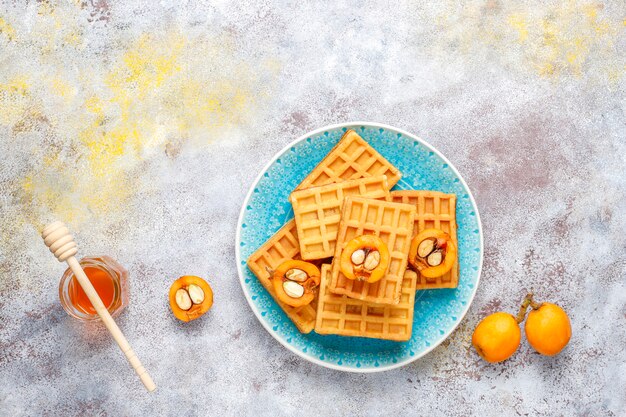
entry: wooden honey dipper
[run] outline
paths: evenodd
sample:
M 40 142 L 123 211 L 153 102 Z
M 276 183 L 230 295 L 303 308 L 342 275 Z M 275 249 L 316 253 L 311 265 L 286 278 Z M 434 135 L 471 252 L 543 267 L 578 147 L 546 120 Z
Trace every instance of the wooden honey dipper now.
M 67 262 L 82 288 L 104 324 L 111 334 L 148 391 L 153 392 L 156 388 L 156 386 L 151 378 L 103 303 L 95 289 L 83 270 L 77 259 L 73 256 L 77 253 L 77 247 L 73 237 L 63 222 L 57 221 L 50 224 L 43 229 L 42 236 L 46 245 L 60 262 Z

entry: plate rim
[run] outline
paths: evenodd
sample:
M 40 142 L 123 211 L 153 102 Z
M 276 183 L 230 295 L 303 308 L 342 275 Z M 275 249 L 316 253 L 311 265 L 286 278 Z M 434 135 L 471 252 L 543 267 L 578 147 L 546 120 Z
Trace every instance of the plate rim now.
M 454 165 L 435 147 L 418 136 L 396 127 L 378 122 L 352 121 L 327 125 L 304 134 L 298 137 L 279 150 L 261 170 L 252 183 L 243 201 L 238 218 L 235 240 L 235 251 L 237 266 L 237 270 L 241 287 L 248 304 L 258 320 L 268 333 L 283 346 L 293 353 L 305 360 L 322 367 L 345 372 L 360 373 L 374 373 L 393 370 L 407 365 L 428 354 L 448 338 L 457 328 L 465 317 L 474 300 L 481 279 L 484 256 L 483 233 L 481 220 L 478 208 L 472 192 L 463 177 Z M 475 213 L 478 224 L 479 237 L 480 257 L 477 273 L 477 280 L 468 303 L 457 321 L 448 332 L 442 335 L 440 339 L 425 350 L 415 355 L 391 364 L 379 367 L 358 368 L 348 367 L 323 361 L 311 356 L 307 355 L 289 344 L 279 335 L 270 326 L 262 317 L 245 286 L 245 280 L 242 268 L 241 253 L 241 235 L 243 220 L 246 208 L 254 190 L 265 173 L 282 155 L 294 146 L 310 137 L 317 135 L 326 131 L 350 127 L 354 128 L 363 126 L 380 128 L 397 132 L 428 148 L 444 161 L 456 175 L 467 192 Z

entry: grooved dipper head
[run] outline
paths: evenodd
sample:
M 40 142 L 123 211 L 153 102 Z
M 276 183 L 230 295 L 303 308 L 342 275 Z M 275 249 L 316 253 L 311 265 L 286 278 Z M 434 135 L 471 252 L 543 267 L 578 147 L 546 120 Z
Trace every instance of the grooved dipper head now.
M 61 263 L 77 253 L 77 246 L 73 238 L 68 229 L 63 222 L 57 221 L 46 226 L 42 232 L 42 237 L 46 245 Z

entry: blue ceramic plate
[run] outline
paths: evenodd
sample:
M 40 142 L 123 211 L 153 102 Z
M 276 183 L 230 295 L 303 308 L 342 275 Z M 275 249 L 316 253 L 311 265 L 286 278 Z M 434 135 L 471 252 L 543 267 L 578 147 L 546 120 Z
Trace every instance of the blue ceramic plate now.
M 260 174 L 252 186 L 244 202 L 238 224 L 236 248 L 239 276 L 244 293 L 253 311 L 261 323 L 273 337 L 290 350 L 308 361 L 334 369 L 357 372 L 373 372 L 396 368 L 411 362 L 426 354 L 446 339 L 459 324 L 468 310 L 476 292 L 481 271 L 483 252 L 481 223 L 475 202 L 465 182 L 448 160 L 429 144 L 406 132 L 383 124 L 357 122 L 330 126 L 312 132 L 298 139 L 279 152 Z M 246 265 L 246 259 L 294 215 L 287 196 L 333 147 L 348 128 L 353 128 L 371 145 L 402 172 L 403 177 L 393 189 L 412 189 L 435 190 L 457 194 L 457 212 L 460 270 L 461 275 L 458 289 L 418 291 L 411 340 L 407 342 L 396 342 L 372 339 L 300 333 L 262 286 Z

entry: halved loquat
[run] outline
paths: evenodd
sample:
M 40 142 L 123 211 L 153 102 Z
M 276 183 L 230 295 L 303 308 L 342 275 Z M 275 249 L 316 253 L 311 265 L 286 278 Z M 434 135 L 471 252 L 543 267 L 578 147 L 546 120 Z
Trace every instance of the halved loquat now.
M 184 322 L 188 322 L 197 319 L 208 311 L 213 306 L 213 292 L 209 284 L 202 278 L 195 276 L 182 276 L 171 285 L 169 293 L 169 301 L 171 309 L 176 318 Z

